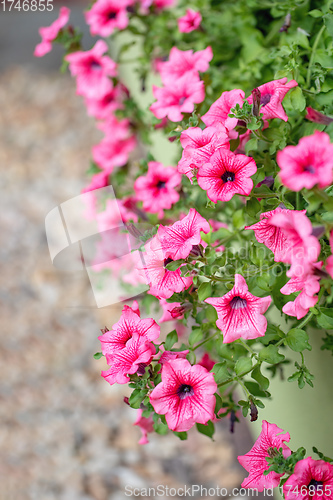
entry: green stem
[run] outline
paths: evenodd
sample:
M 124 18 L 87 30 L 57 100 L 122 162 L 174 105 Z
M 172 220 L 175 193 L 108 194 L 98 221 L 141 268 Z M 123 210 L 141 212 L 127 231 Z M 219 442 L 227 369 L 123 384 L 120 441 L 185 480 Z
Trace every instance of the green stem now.
M 221 278 L 209 275 L 205 275 L 205 277 L 213 281 L 224 282 L 228 282 L 232 281 L 231 277 L 230 279 L 225 278 Z
M 243 339 L 239 338 L 236 342 L 242 345 L 243 345 L 243 347 L 247 349 L 251 354 L 256 355 L 256 352 L 247 344 L 243 340 Z
M 193 351 L 197 349 L 206 343 L 214 338 L 219 332 L 217 331 L 215 334 L 208 338 L 203 341 L 191 349 Z
M 313 45 L 312 49 L 308 68 L 307 72 L 306 83 L 307 87 L 311 86 L 310 85 L 311 77 L 311 72 L 314 60 L 315 53 L 317 49 L 320 39 L 326 27 L 324 24 L 318 33 Z
M 244 384 L 241 380 L 238 380 L 239 385 L 241 386 L 248 400 L 250 400 L 251 396 L 249 392 Z
M 258 132 L 254 130 L 250 131 L 260 140 L 262 140 L 268 143 L 273 143 L 273 141 L 267 139 L 262 133 L 258 133 Z
M 299 212 L 300 208 L 300 192 L 298 192 L 300 191 L 296 192 L 296 210 L 298 210 Z
M 257 363 L 248 370 L 242 373 L 235 377 L 230 378 L 218 384 L 218 387 L 220 387 L 228 384 L 235 381 L 239 383 L 239 379 L 243 377 L 252 371 L 258 366 L 262 363 L 259 360 Z

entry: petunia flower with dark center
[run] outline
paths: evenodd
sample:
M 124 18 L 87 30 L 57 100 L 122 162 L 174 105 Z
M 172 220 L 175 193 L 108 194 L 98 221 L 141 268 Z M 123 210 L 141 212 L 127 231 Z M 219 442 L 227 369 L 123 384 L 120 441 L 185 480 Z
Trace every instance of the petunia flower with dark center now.
M 165 415 L 166 421 L 168 426 L 171 430 L 179 432 L 189 430 L 196 423 L 205 424 L 214 417 L 214 410 L 216 403 L 214 394 L 217 389 L 217 385 L 212 374 L 204 367 L 198 364 L 191 366 L 188 360 L 181 358 L 176 359 L 172 359 L 163 363 L 162 374 L 162 381 L 155 387 L 150 396 L 150 401 L 156 412 Z
M 284 497 L 290 500 L 295 500 L 300 498 L 299 492 L 302 492 L 302 497 L 306 500 L 331 500 L 333 495 L 333 465 L 323 460 L 315 460 L 310 457 L 297 462 L 294 468 L 293 474 L 286 481 L 283 486 Z
M 227 171 L 222 174 L 221 179 L 222 179 L 224 183 L 231 182 L 233 182 L 235 179 L 235 174 L 236 173 Z
M 177 390 L 177 394 L 181 400 L 186 399 L 184 398 L 190 397 L 194 395 L 194 391 L 192 386 L 188 384 L 182 384 Z
M 229 343 L 241 338 L 248 339 L 252 339 L 264 336 L 267 328 L 267 321 L 264 315 L 268 308 L 271 302 L 271 296 L 259 298 L 249 293 L 245 278 L 239 274 L 235 274 L 235 286 L 226 294 L 222 297 L 214 298 L 208 298 L 204 301 L 212 305 L 216 309 L 218 316 L 216 324 L 223 334 L 223 343 Z
M 228 201 L 236 194 L 249 195 L 253 187 L 253 182 L 251 176 L 258 170 L 255 161 L 251 158 L 242 154 L 236 154 L 225 148 L 220 148 L 212 155 L 208 162 L 200 167 L 197 176 L 199 186 L 203 189 L 207 191 L 208 198 L 215 203 L 219 200 L 224 201 Z

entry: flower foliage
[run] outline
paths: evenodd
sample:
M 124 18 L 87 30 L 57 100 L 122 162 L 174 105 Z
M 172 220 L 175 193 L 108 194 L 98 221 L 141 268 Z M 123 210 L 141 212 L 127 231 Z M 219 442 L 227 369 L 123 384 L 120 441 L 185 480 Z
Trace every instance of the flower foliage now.
M 88 202 L 87 218 L 96 220 L 101 232 L 114 215 L 110 199 L 98 204 L 94 190 L 111 184 L 117 194 L 117 208 L 127 229 L 126 242 L 140 241 L 118 267 L 114 261 L 105 263 L 107 256 L 120 250 L 124 229 L 100 238 L 94 270 L 123 276 L 124 286 L 135 297 L 138 285 L 146 284 L 148 292 L 139 294 L 141 315 L 137 303 L 125 306 L 118 322 L 109 330 L 104 328 L 99 342 L 108 367 L 101 375 L 111 384 L 127 384 L 132 391 L 127 403 L 139 411 L 135 424 L 142 429 L 141 444 L 148 442 L 148 432 L 166 433 L 170 430 L 183 440 L 192 427 L 212 438 L 216 421 L 229 416 L 233 432 L 240 411 L 254 422 L 270 397 L 268 368 L 272 377 L 287 370 L 290 349 L 301 356 L 287 382 L 314 387 L 313 377 L 306 365 L 306 351 L 311 349 L 307 327 L 319 327 L 327 332 L 321 349 L 333 352 L 332 280 L 333 276 L 333 138 L 332 69 L 333 9 L 330 2 L 285 0 L 278 2 L 255 0 L 178 0 L 97 0 L 88 6 L 84 16 L 92 34 L 99 37 L 90 50 L 82 49 L 80 33 L 71 26 L 66 27 L 70 11 L 61 9 L 59 20 L 41 33 L 44 45 L 36 49 L 37 57 L 50 50 L 53 41 L 64 44 L 66 62 L 89 113 L 105 136 L 93 147 L 89 181 L 84 189 Z M 249 474 L 243 485 L 259 488 L 282 486 L 286 498 L 304 498 L 297 490 L 316 493 L 320 487 L 325 490 L 324 498 L 332 498 L 332 466 L 328 457 L 306 458 L 303 448 L 293 452 L 287 446 L 289 434 L 264 420 L 262 432 L 253 448 L 239 459 Z M 131 63 L 145 99 L 131 93 L 121 78 L 121 67 Z M 172 161 L 152 145 L 162 135 Z M 126 29 L 131 38 L 125 42 L 117 35 Z M 245 394 L 240 400 L 237 388 Z M 111 58 L 108 42 L 113 46 Z

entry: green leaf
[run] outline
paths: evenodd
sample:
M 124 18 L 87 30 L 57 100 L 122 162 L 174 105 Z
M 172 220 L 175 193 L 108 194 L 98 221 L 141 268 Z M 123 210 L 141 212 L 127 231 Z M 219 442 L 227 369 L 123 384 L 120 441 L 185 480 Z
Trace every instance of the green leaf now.
M 216 403 L 214 411 L 216 415 L 217 415 L 220 409 L 222 408 L 223 404 L 221 396 L 217 393 L 215 393 Z
M 201 329 L 200 328 L 196 328 L 192 330 L 189 336 L 189 345 L 192 346 L 201 341 L 203 337 L 203 333 Z
M 278 351 L 278 347 L 277 347 L 273 345 L 269 345 L 269 346 L 263 348 L 259 353 L 259 360 L 264 361 L 270 364 L 274 364 L 279 363 L 285 359 L 285 356 L 279 353 Z
M 322 11 L 321 11 L 318 9 L 314 9 L 310 11 L 309 10 L 308 14 L 313 17 L 316 18 L 322 17 L 323 15 Z
M 210 305 L 206 308 L 205 313 L 206 311 L 206 317 L 208 321 L 214 323 L 216 322 L 218 318 L 216 309 L 211 305 Z
M 129 403 L 131 407 L 137 409 L 140 407 L 141 403 L 146 395 L 147 394 L 147 390 L 135 389 L 132 393 L 129 399 Z
M 333 14 L 325 14 L 323 17 L 324 23 L 326 27 L 327 31 L 332 38 L 333 36 Z
M 227 366 L 225 361 L 223 361 L 215 364 L 210 372 L 214 373 L 214 378 L 216 383 L 220 383 L 230 378 L 230 375 L 228 371 Z
M 179 439 L 183 441 L 183 440 L 187 440 L 188 436 L 187 432 L 183 431 L 184 432 L 175 432 L 174 430 L 174 433 Z
M 155 432 L 156 432 L 161 435 L 165 435 L 168 433 L 168 429 L 169 430 L 167 425 L 161 422 L 157 422 L 153 424 L 153 425 Z
M 246 210 L 250 217 L 256 218 L 257 215 L 260 210 L 261 212 L 261 206 L 257 199 L 253 197 L 248 200 L 246 204 Z
M 102 352 L 98 352 L 93 355 L 93 356 L 96 360 L 100 359 L 103 355 L 103 354 Z
M 257 381 L 263 390 L 267 390 L 269 386 L 270 383 L 268 378 L 267 378 L 262 374 L 260 370 L 260 366 L 258 366 L 252 371 L 251 376 L 252 378 Z
M 233 224 L 236 229 L 239 229 L 244 227 L 245 223 L 243 215 L 243 209 L 238 209 L 240 210 L 235 211 L 233 215 L 232 220 Z
M 305 349 L 312 350 L 312 348 L 308 341 L 309 339 L 308 335 L 304 330 L 296 328 L 290 330 L 287 335 L 285 340 L 285 344 L 293 350 L 297 352 L 301 352 Z
M 244 384 L 251 394 L 255 396 L 264 397 L 266 397 L 270 394 L 268 393 L 263 391 L 260 387 L 256 382 L 249 381 L 245 381 Z
M 214 425 L 210 419 L 206 425 L 202 424 L 196 423 L 197 431 L 211 438 L 214 435 L 215 429 Z
M 300 87 L 298 86 L 294 88 L 292 88 L 289 92 L 289 96 L 292 107 L 297 111 L 302 111 L 305 109 L 306 103 L 303 93 Z
M 247 372 L 252 368 L 252 361 L 250 358 L 246 357 L 242 357 L 237 360 L 234 370 L 237 375 L 241 375 L 242 373 Z
M 174 330 L 168 334 L 166 338 L 164 346 L 165 350 L 169 351 L 174 345 L 178 340 L 178 336 L 176 330 Z
M 166 268 L 170 271 L 176 271 L 184 262 L 184 260 L 182 259 L 178 259 L 178 260 L 170 262 L 166 265 Z
M 333 329 L 333 310 L 332 308 L 328 308 L 320 307 L 319 309 L 320 313 L 316 318 L 318 323 L 322 328 L 327 329 Z
M 198 289 L 198 295 L 199 301 L 204 301 L 204 300 L 212 295 L 212 287 L 210 282 L 205 282 L 201 283 Z
M 250 151 L 256 151 L 258 148 L 258 140 L 255 136 L 254 138 L 251 138 L 245 145 L 245 154 L 248 155 Z

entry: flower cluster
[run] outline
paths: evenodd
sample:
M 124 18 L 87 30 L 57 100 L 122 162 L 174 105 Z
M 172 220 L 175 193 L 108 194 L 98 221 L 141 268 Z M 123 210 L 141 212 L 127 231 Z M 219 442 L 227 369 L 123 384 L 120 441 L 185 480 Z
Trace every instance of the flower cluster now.
M 88 116 L 94 117 L 105 138 L 92 148 L 91 183 L 84 189 L 88 220 L 95 221 L 101 237 L 92 260 L 93 269 L 122 277 L 126 291 L 136 297 L 138 285 L 146 286 L 147 293 L 139 294 L 141 315 L 137 301 L 124 307 L 119 321 L 100 335 L 101 350 L 108 367 L 101 374 L 110 384 L 127 384 L 132 393 L 124 400 L 139 413 L 134 424 L 142 430 L 141 444 L 147 444 L 150 431 L 164 434 L 170 430 L 183 440 L 192 427 L 212 438 L 218 420 L 228 417 L 232 433 L 242 414 L 254 421 L 265 406 L 262 400 L 271 396 L 267 367 L 272 375 L 286 372 L 288 381 L 313 387 L 313 377 L 306 365 L 306 352 L 311 350 L 307 326 L 328 330 L 322 349 L 333 352 L 332 284 L 333 272 L 333 137 L 330 72 L 332 67 L 324 50 L 331 46 L 329 15 L 315 8 L 310 17 L 301 13 L 297 1 L 273 7 L 263 6 L 259 13 L 253 2 L 207 2 L 207 9 L 198 12 L 198 1 L 172 10 L 175 0 L 95 0 L 84 14 L 92 35 L 101 37 L 90 50 L 83 50 L 77 33 L 67 24 L 70 10 L 62 7 L 59 19 L 41 32 L 43 40 L 34 53 L 39 56 L 50 50 L 52 41 L 62 42 L 66 50 L 65 61 L 77 84 L 77 94 L 84 98 Z M 264 420 L 262 431 L 252 450 L 238 458 L 249 474 L 242 486 L 263 489 L 282 485 L 285 498 L 317 497 L 333 499 L 333 471 L 330 459 L 319 454 L 320 461 L 305 457 L 302 448 L 293 453 L 288 446 L 290 435 Z M 122 65 L 128 62 L 135 66 L 143 92 L 152 91 L 146 102 L 154 102 L 145 110 L 140 100 L 120 80 Z M 155 147 L 157 159 L 149 148 L 162 133 L 168 138 L 172 161 Z M 97 201 L 96 189 L 112 184 L 118 199 Z M 301 355 L 293 373 L 288 374 L 289 349 Z M 124 44 L 115 37 L 121 30 L 129 30 L 132 39 Z M 158 72 L 162 86 L 149 85 L 151 72 Z M 140 53 L 126 60 L 133 41 Z M 117 56 L 110 57 L 107 41 L 113 42 Z M 136 145 L 141 159 L 130 157 Z M 269 26 L 259 26 L 265 17 Z M 229 22 L 236 15 L 238 23 Z
M 287 473 L 287 480 L 283 482 L 283 492 L 286 500 L 302 498 L 311 499 L 323 498 L 327 500 L 333 498 L 333 465 L 329 462 L 322 460 L 315 460 L 311 457 L 299 459 L 301 455 L 304 456 L 305 450 L 301 449 L 293 453 L 285 443 L 290 441 L 290 437 L 289 433 L 282 434 L 283 430 L 274 424 L 271 424 L 264 420 L 262 423 L 262 430 L 256 442 L 250 451 L 242 456 L 238 456 L 239 463 L 249 472 L 249 476 L 242 482 L 242 487 L 249 488 L 255 488 L 259 491 L 269 488 L 273 488 L 278 487 L 283 476 Z M 275 467 L 271 465 L 275 463 L 279 463 L 279 472 L 276 472 Z

